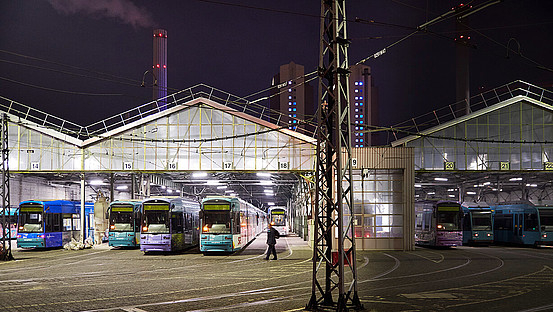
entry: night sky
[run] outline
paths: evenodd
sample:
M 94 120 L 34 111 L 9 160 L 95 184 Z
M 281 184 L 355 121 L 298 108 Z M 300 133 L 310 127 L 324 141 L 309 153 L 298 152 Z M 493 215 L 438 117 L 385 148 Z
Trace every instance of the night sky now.
M 320 1 L 310 0 L 261 1 L 257 0 L 184 1 L 76 0 L 3 1 L 0 5 L 0 96 L 13 100 L 84 126 L 138 106 L 151 100 L 152 90 L 140 87 L 143 73 L 152 67 L 152 29 L 160 27 L 168 30 L 168 87 L 177 90 L 204 83 L 239 96 L 246 96 L 267 88 L 281 65 L 292 61 L 305 66 L 307 72 L 315 71 L 318 62 Z M 471 50 L 471 94 L 476 94 L 480 88 L 489 89 L 518 79 L 551 89 L 553 81 L 553 1 L 541 0 L 505 0 L 470 16 L 471 39 L 476 48 Z M 388 49 L 386 54 L 366 62 L 372 69 L 373 82 L 379 90 L 380 126 L 389 126 L 455 102 L 455 24 L 452 18 L 428 28 L 432 33 L 420 33 Z M 448 11 L 459 2 L 447 0 L 347 0 L 348 32 L 350 38 L 349 63 L 353 64 L 410 34 L 415 27 Z M 356 18 L 379 22 L 371 24 L 355 22 Z M 473 6 L 485 1 L 472 1 Z

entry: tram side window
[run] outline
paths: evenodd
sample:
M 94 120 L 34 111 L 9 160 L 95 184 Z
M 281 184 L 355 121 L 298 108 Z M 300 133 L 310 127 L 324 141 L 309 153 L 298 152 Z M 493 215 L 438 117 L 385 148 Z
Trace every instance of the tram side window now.
M 423 219 L 422 218 L 422 214 L 420 213 L 418 213 L 415 219 L 416 223 L 415 225 L 417 230 L 422 230 L 422 223 Z
M 465 213 L 463 217 L 463 230 L 466 231 L 470 231 L 471 229 L 471 224 L 470 215 L 469 213 Z
M 186 222 L 185 222 L 187 230 L 188 229 L 192 229 L 194 227 L 193 220 L 194 222 L 192 214 L 188 213 L 187 215 L 186 213 Z
M 512 230 L 513 228 L 513 216 L 512 214 L 510 215 L 506 215 L 500 216 L 496 215 L 494 222 L 494 229 L 497 230 Z
M 62 231 L 61 220 L 61 214 L 59 213 L 50 213 L 46 215 L 46 232 L 60 232 Z
M 183 227 L 184 223 L 183 214 L 181 213 L 173 213 L 171 217 L 172 228 L 172 232 L 175 233 L 182 233 L 183 231 Z
M 72 223 L 72 230 L 75 231 L 79 231 L 81 226 L 80 217 L 80 215 L 78 214 L 73 214 L 72 217 L 73 218 Z
M 432 217 L 431 213 L 424 213 L 423 231 L 424 230 L 429 231 L 431 227 L 431 221 Z
M 63 214 L 63 231 L 71 231 L 72 227 L 72 215 L 70 214 Z
M 233 221 L 235 234 L 239 234 L 241 233 L 241 229 L 240 227 L 241 219 L 242 213 L 243 212 L 237 211 L 234 212 Z
M 524 220 L 524 230 L 527 231 L 538 231 L 538 221 L 537 214 L 530 213 L 524 215 L 525 219 Z
M 138 213 L 137 212 L 135 220 L 133 221 L 134 223 L 134 231 L 136 232 L 140 232 L 140 225 L 141 215 L 142 214 Z

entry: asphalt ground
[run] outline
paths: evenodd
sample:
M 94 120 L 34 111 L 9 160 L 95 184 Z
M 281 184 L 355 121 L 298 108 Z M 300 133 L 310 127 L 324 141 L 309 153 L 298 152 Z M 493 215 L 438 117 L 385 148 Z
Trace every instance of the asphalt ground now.
M 243 251 L 230 255 L 205 256 L 194 248 L 182 253 L 144 255 L 140 250 L 111 248 L 104 244 L 90 249 L 71 251 L 61 249 L 43 250 L 12 250 L 16 261 L 0 262 L 0 311 L 149 311 L 301 311 L 310 300 L 313 265 L 311 261 L 312 250 L 297 236 L 281 237 L 277 243 L 278 260 L 264 260 L 265 238 L 263 233 Z M 497 246 L 485 247 L 462 247 L 447 249 L 418 248 L 412 252 L 392 251 L 359 251 L 357 257 L 359 298 L 367 311 L 553 311 L 553 248 L 528 248 Z M 347 269 L 346 279 L 352 280 Z

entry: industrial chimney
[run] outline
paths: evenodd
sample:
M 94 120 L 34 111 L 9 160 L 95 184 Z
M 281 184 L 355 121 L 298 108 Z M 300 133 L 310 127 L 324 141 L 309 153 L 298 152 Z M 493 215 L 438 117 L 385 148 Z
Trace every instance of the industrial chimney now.
M 157 80 L 157 85 L 153 85 L 153 101 L 158 100 L 158 108 L 162 110 L 166 109 L 167 102 L 166 98 L 167 94 L 167 31 L 163 29 L 155 29 L 153 32 L 153 69 L 154 79 Z

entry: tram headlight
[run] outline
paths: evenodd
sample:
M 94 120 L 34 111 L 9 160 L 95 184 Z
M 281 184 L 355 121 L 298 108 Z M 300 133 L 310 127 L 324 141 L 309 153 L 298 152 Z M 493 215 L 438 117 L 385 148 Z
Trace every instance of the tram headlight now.
M 477 237 L 480 235 L 477 233 L 475 233 L 474 236 Z
M 115 229 L 115 225 L 110 225 L 110 229 L 113 230 Z
M 547 234 L 543 234 L 543 238 L 547 238 Z
M 491 237 L 491 233 L 487 233 L 487 236 L 490 237 Z
M 440 224 L 438 224 L 437 227 L 437 229 L 446 229 Z
M 147 226 L 143 226 L 142 229 L 143 232 L 147 232 L 148 231 L 148 227 Z
M 19 232 L 20 231 L 24 230 L 24 226 L 19 226 L 18 230 L 19 228 Z
M 202 230 L 204 231 L 202 232 L 208 232 L 209 230 L 208 226 L 206 225 L 205 225 Z

